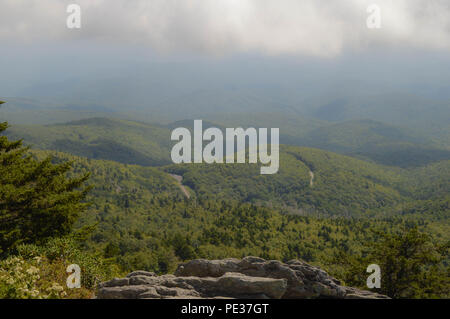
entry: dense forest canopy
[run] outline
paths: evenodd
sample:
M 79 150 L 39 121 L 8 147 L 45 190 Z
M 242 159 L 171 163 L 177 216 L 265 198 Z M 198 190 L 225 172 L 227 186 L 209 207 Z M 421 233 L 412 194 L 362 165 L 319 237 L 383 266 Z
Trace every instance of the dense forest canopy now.
M 122 161 L 123 148 L 103 149 L 98 157 L 86 152 L 86 144 L 80 143 L 83 157 L 61 151 L 30 149 L 22 146 L 22 141 L 13 141 L 1 135 L 1 226 L 0 233 L 2 252 L 0 271 L 10 275 L 0 280 L 0 297 L 89 297 L 98 282 L 137 269 L 149 270 L 160 274 L 172 272 L 179 262 L 196 258 L 217 258 L 255 256 L 283 261 L 301 259 L 320 266 L 349 285 L 365 288 L 367 263 L 378 263 L 384 269 L 388 269 L 380 292 L 396 298 L 413 297 L 448 297 L 449 282 L 438 278 L 448 278 L 449 263 L 448 244 L 450 240 L 449 223 L 449 160 L 438 160 L 430 164 L 406 168 L 386 166 L 318 149 L 282 145 L 280 155 L 280 173 L 269 176 L 260 175 L 258 164 L 206 165 L 177 165 L 153 166 L 144 161 L 144 166 Z M 114 130 L 116 120 L 92 119 L 54 127 L 49 137 L 60 132 L 81 140 L 90 135 L 89 141 L 95 141 L 99 133 L 87 128 L 96 126 Z M 79 263 L 86 274 L 83 280 L 84 288 L 75 293 L 64 288 L 63 268 L 74 262 Z M 32 275 L 11 286 L 1 280 L 18 280 L 11 267 L 19 263 L 28 269 L 41 269 L 42 276 L 38 279 Z M 134 129 L 128 140 L 134 149 L 137 132 L 145 145 L 149 145 L 142 134 L 150 132 L 145 124 L 121 122 Z M 189 199 L 171 174 L 182 176 L 181 182 L 190 195 Z M 119 131 L 116 139 L 127 140 L 126 131 Z M 21 285 L 33 286 L 34 290 L 24 292 Z M 45 135 L 33 135 L 38 140 L 45 141 Z M 35 126 L 34 133 L 46 129 Z M 1 126 L 2 133 L 7 127 L 6 123 Z

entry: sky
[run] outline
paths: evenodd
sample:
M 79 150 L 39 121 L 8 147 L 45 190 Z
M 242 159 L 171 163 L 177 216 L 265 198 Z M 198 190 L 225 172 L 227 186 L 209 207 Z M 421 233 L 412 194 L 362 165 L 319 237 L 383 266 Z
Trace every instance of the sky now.
M 424 48 L 434 50 L 450 50 L 450 2 L 446 0 L 304 0 L 141 0 L 0 0 L 0 40 L 12 40 L 20 42 L 61 41 L 71 39 L 89 39 L 125 45 L 131 43 L 149 46 L 157 50 L 168 52 L 186 51 L 201 52 L 217 55 L 231 53 L 256 52 L 269 55 L 294 54 L 331 57 L 354 50 L 369 50 L 374 47 Z M 72 3 L 80 4 L 82 16 L 82 27 L 78 30 L 68 30 L 65 25 L 67 5 Z M 367 10 L 370 4 L 376 4 L 381 10 L 381 29 L 367 29 L 366 20 L 370 14 Z
M 180 0 L 0 0 L 0 40 L 2 44 L 0 67 L 4 76 L 0 80 L 0 96 L 60 95 L 64 97 L 83 94 L 100 96 L 114 93 L 118 86 L 135 86 L 127 95 L 140 96 L 141 102 L 147 98 L 145 83 L 151 85 L 156 83 L 167 91 L 184 93 L 204 87 L 294 86 L 298 82 L 307 87 L 309 81 L 314 89 L 323 84 L 328 88 L 335 86 L 333 80 L 348 91 L 363 82 L 369 87 L 385 90 L 392 84 L 394 90 L 450 83 L 450 1 L 444 0 Z M 81 29 L 68 29 L 66 25 L 68 4 L 77 3 L 81 8 Z M 375 3 L 380 9 L 381 29 L 367 28 L 368 6 Z M 98 92 L 91 92 L 94 84 Z

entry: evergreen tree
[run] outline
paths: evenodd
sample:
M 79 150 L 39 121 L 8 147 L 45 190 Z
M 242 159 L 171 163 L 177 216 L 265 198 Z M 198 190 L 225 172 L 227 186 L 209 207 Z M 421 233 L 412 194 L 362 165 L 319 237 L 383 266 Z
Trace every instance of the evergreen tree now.
M 381 241 L 376 243 L 371 255 L 371 259 L 375 260 L 380 266 L 382 270 L 381 285 L 381 292 L 393 298 L 413 298 L 436 297 L 435 292 L 442 288 L 442 290 L 448 289 L 448 280 L 445 284 L 446 274 L 438 265 L 443 261 L 446 248 L 435 245 L 429 235 L 419 232 L 415 226 L 413 229 L 390 235 L 382 234 Z
M 42 161 L 37 160 L 28 152 L 28 148 L 22 146 L 22 141 L 9 141 L 6 136 L 0 136 L 0 254 L 4 254 L 22 243 L 40 243 L 51 237 L 60 236 L 69 233 L 80 212 L 87 208 L 87 204 L 82 202 L 90 188 L 83 186 L 89 174 L 69 179 L 67 175 L 71 168 L 71 162 L 66 162 L 57 165 L 52 164 L 50 156 Z M 8 123 L 0 123 L 0 134 L 8 128 Z
M 362 256 L 356 256 L 340 251 L 334 258 L 333 263 L 343 266 L 347 269 L 341 276 L 345 281 L 346 285 L 357 286 L 367 289 L 364 285 L 368 276 L 366 269 L 369 264 L 379 264 L 381 271 L 381 287 L 374 290 L 393 298 L 432 298 L 448 296 L 450 285 L 448 271 L 442 263 L 448 255 L 449 244 L 436 245 L 428 235 L 419 231 L 416 226 L 410 229 L 402 229 L 395 233 L 388 234 L 376 231 L 377 239 L 367 246 Z

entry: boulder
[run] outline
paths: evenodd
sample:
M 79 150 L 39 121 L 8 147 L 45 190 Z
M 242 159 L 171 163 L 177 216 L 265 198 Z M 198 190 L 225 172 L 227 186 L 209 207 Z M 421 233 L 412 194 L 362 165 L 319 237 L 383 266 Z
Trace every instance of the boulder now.
M 166 275 L 158 276 L 153 273 L 144 271 L 136 271 L 131 273 L 124 278 L 115 278 L 98 286 L 97 298 L 104 299 L 121 299 L 196 298 L 228 298 L 279 299 L 324 298 L 347 299 L 361 298 L 368 299 L 382 299 L 387 297 L 379 294 L 350 287 L 341 286 L 340 281 L 330 276 L 320 268 L 312 266 L 300 260 L 292 260 L 286 263 L 274 260 L 266 260 L 256 257 L 246 257 L 242 259 L 231 258 L 220 260 L 197 259 L 179 265 L 174 275 Z

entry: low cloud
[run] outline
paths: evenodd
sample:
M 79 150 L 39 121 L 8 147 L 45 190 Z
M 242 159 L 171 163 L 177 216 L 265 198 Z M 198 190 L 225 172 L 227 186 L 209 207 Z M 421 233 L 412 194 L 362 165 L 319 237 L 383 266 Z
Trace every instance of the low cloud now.
M 450 0 L 344 0 L 340 1 L 320 0 L 134 0 L 0 0 L 0 40 L 20 42 L 32 42 L 86 39 L 124 45 L 132 44 L 147 45 L 157 50 L 170 52 L 189 51 L 219 55 L 231 53 L 254 52 L 270 55 L 288 54 L 332 57 L 350 51 L 363 51 L 375 48 L 412 48 L 438 50 L 450 50 Z M 71 3 L 78 3 L 82 9 L 82 27 L 79 31 L 66 29 L 66 6 Z M 381 7 L 382 29 L 368 29 L 366 25 L 367 7 L 373 3 Z

